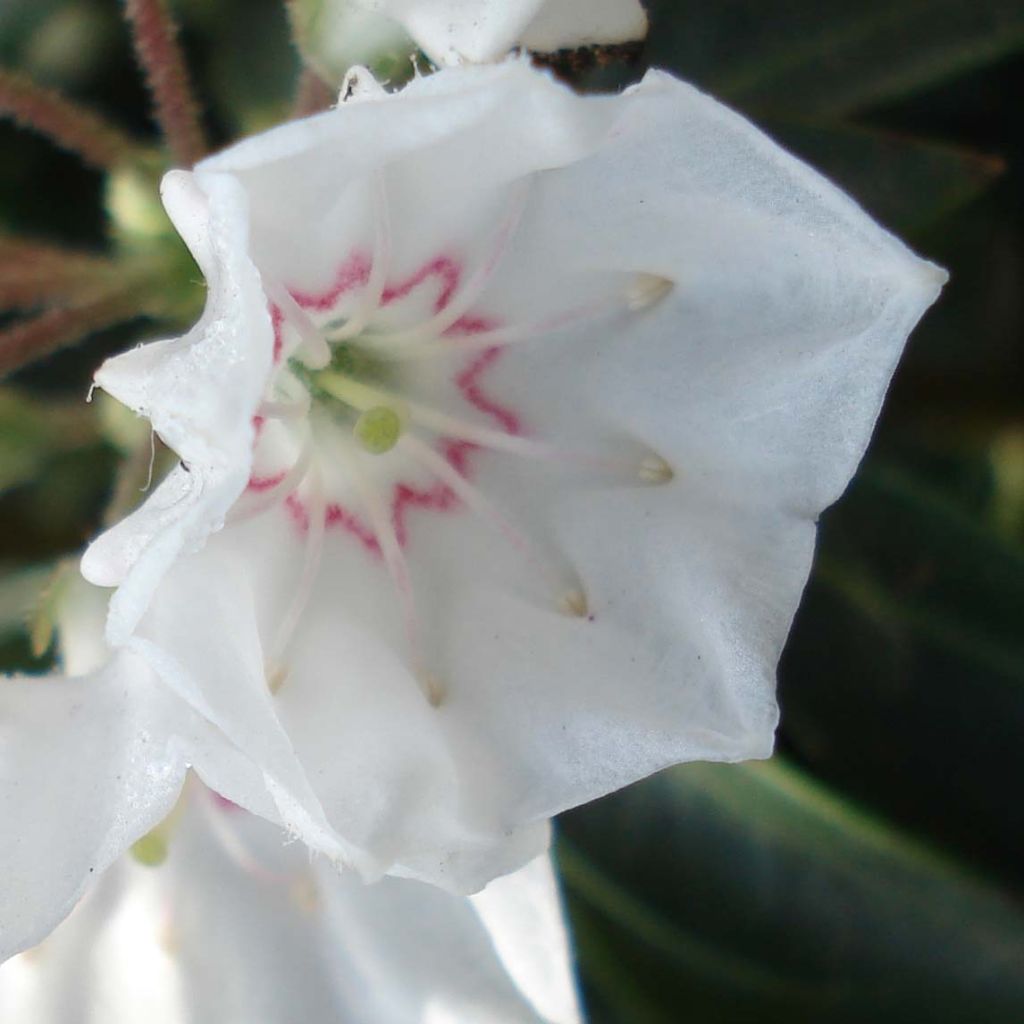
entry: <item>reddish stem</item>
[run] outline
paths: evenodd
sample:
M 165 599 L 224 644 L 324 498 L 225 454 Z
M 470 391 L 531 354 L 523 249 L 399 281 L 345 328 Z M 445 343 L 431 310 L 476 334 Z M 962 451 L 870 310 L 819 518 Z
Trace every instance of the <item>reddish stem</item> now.
M 0 69 L 0 114 L 10 117 L 18 124 L 43 134 L 59 146 L 77 155 L 88 164 L 108 170 L 141 157 L 144 151 L 132 138 L 97 114 L 37 84 L 22 74 L 6 69 Z
M 321 112 L 331 107 L 337 100 L 337 96 L 316 72 L 307 67 L 303 69 L 300 75 L 293 104 L 293 114 L 297 117 L 302 117 Z
M 109 292 L 111 285 L 117 281 L 120 271 L 114 262 L 99 255 L 66 249 L 30 240 L 0 238 L 0 307 L 28 309 L 56 300 L 66 303 L 85 302 L 101 291 Z
M 20 321 L 0 332 L 0 378 L 27 365 L 75 343 L 94 331 L 131 319 L 137 312 L 137 301 L 122 291 L 79 306 L 52 309 L 31 318 Z
M 146 77 L 155 105 L 155 115 L 175 160 L 183 166 L 191 166 L 205 155 L 207 147 L 201 125 L 199 112 L 178 38 L 178 30 L 165 0 L 125 0 L 125 11 L 132 30 L 136 55 Z

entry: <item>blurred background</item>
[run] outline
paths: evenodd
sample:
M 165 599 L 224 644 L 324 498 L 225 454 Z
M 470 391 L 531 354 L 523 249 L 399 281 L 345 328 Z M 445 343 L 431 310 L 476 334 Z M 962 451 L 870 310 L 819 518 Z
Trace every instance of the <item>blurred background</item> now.
M 1024 808 L 1018 794 L 1024 766 L 1024 305 L 1024 6 L 1021 0 L 648 0 L 653 26 L 646 47 L 625 63 L 566 58 L 558 69 L 584 87 L 619 87 L 653 64 L 670 69 L 736 107 L 836 181 L 919 252 L 950 269 L 952 282 L 913 336 L 895 380 L 871 450 L 845 497 L 823 517 L 816 567 L 780 667 L 782 725 L 775 759 L 747 766 L 681 766 L 563 818 L 557 846 L 577 941 L 583 985 L 593 1023 L 1024 1021 Z M 159 315 L 102 331 L 0 384 L 0 671 L 38 670 L 50 663 L 45 617 L 23 615 L 59 558 L 76 552 L 98 528 L 119 461 L 116 431 L 81 400 L 101 357 L 160 330 Z M 148 101 L 116 0 L 0 0 L 0 66 L 22 70 L 101 111 L 142 138 L 154 138 Z M 298 71 L 281 0 L 181 0 L 176 5 L 211 137 L 218 145 L 287 117 Z M 0 120 L 0 231 L 101 253 L 109 240 L 105 178 L 31 133 Z M 0 331 L 11 329 L 15 314 L 0 313 Z

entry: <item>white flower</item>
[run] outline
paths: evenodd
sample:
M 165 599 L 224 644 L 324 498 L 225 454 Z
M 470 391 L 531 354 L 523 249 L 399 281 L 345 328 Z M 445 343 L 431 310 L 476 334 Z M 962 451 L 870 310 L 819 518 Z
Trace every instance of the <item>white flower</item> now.
M 128 654 L 111 659 L 102 638 L 103 594 L 81 581 L 70 586 L 58 607 L 60 644 L 69 677 L 5 680 L 0 686 L 0 805 L 5 829 L 0 855 L 0 1019 L 6 1024 L 220 1024 L 224 1021 L 280 1022 L 349 1020 L 385 1024 L 576 1024 L 580 1021 L 560 900 L 549 859 L 542 856 L 473 897 L 455 896 L 415 881 L 387 879 L 370 886 L 286 841 L 280 830 L 244 812 L 195 781 L 185 786 L 187 760 L 213 765 L 202 748 L 213 729 L 190 713 Z
M 107 631 L 113 643 L 140 656 L 253 770 L 210 783 L 237 803 L 279 821 L 330 856 L 467 890 L 532 858 L 546 844 L 548 817 L 677 761 L 767 757 L 773 744 L 775 667 L 810 566 L 817 515 L 842 492 L 863 452 L 906 335 L 937 294 L 945 276 L 872 222 L 853 202 L 731 112 L 670 76 L 654 73 L 620 97 L 579 97 L 519 60 L 493 67 L 447 69 L 388 97 L 362 77 L 340 109 L 277 128 L 165 180 L 165 202 L 211 285 L 206 316 L 186 338 L 142 347 L 107 362 L 96 381 L 151 422 L 184 461 L 142 509 L 93 545 L 82 566 L 93 582 L 116 586 Z
M 306 48 L 331 68 L 367 61 L 369 55 L 384 49 L 398 49 L 405 34 L 437 64 L 490 61 L 501 58 L 517 45 L 536 52 L 551 52 L 563 48 L 615 44 L 641 39 L 647 32 L 647 16 L 639 0 L 325 0 L 294 0 L 295 16 Z
M 0 1019 L 9 1024 L 196 1024 L 358 1021 L 367 1024 L 576 1024 L 580 1022 L 556 884 L 546 857 L 495 883 L 477 897 L 458 897 L 419 882 L 391 878 L 366 887 L 354 875 L 341 875 L 323 860 L 312 863 L 301 848 L 283 845 L 281 832 L 196 785 L 186 792 L 167 839 L 165 859 L 155 867 L 124 855 L 100 878 L 68 918 L 42 944 L 0 965 Z

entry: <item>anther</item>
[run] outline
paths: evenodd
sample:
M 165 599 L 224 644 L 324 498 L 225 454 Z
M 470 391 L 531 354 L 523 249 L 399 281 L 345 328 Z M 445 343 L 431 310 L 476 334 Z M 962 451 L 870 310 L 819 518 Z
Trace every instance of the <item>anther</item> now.
M 638 474 L 641 481 L 651 484 L 662 484 L 670 482 L 675 476 L 674 470 L 666 461 L 659 456 L 651 454 L 643 458 L 639 466 Z
M 286 666 L 279 664 L 272 666 L 268 666 L 266 670 L 266 680 L 268 688 L 272 694 L 277 694 L 286 680 L 288 675 L 288 670 Z
M 585 595 L 582 590 L 574 589 L 566 593 L 561 599 L 559 603 L 559 610 L 568 616 L 579 618 L 589 618 L 589 606 Z
M 402 421 L 395 409 L 386 405 L 379 405 L 366 410 L 360 414 L 353 428 L 354 437 L 363 449 L 371 454 L 382 454 L 391 450 L 399 440 L 402 430 Z
M 432 673 L 426 672 L 421 674 L 420 679 L 421 685 L 427 700 L 431 707 L 438 708 L 443 702 L 446 696 L 446 690 L 441 680 Z
M 638 273 L 626 290 L 626 300 L 628 308 L 632 311 L 637 312 L 651 308 L 665 298 L 675 286 L 675 282 L 662 276 L 648 273 Z

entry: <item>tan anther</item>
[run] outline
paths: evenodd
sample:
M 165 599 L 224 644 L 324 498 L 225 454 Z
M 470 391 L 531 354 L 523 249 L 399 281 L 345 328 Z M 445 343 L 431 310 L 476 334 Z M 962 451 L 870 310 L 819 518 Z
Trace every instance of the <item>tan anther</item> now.
M 589 606 L 585 595 L 581 589 L 575 589 L 568 592 L 564 595 L 559 603 L 559 609 L 565 614 L 573 617 L 582 618 L 587 618 L 589 614 Z
M 272 694 L 277 694 L 287 679 L 288 674 L 288 670 L 287 666 L 281 664 L 268 666 L 266 672 L 266 679 L 268 688 Z
M 425 695 L 431 707 L 438 708 L 444 702 L 446 695 L 446 689 L 439 677 L 432 673 L 426 672 L 421 675 L 421 684 Z
M 304 874 L 293 882 L 290 888 L 290 895 L 295 905 L 303 912 L 310 915 L 314 914 L 319 908 L 321 903 L 319 891 L 313 878 L 309 874 Z
M 652 454 L 647 456 L 640 462 L 638 473 L 641 482 L 652 484 L 663 484 L 671 481 L 676 474 L 669 463 L 659 456 Z
M 675 286 L 675 282 L 662 276 L 648 273 L 638 273 L 626 290 L 626 300 L 628 308 L 632 311 L 637 312 L 651 308 L 667 296 Z

